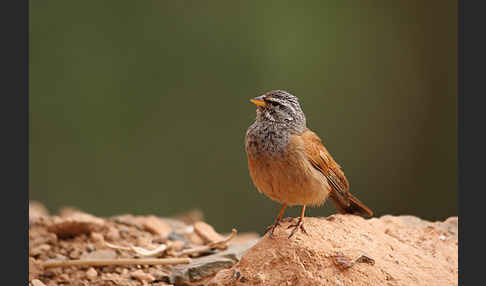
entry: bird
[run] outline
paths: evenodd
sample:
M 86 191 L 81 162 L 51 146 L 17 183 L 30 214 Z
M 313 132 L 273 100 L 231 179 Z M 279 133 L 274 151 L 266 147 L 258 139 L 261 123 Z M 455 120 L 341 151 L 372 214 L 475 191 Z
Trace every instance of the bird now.
M 330 154 L 317 134 L 307 128 L 305 115 L 297 97 L 284 90 L 272 90 L 249 100 L 256 105 L 256 119 L 247 129 L 245 137 L 245 148 L 250 176 L 257 190 L 282 206 L 273 224 L 266 228 L 265 233 L 269 232 L 272 238 L 275 230 L 283 220 L 282 216 L 287 206 L 302 206 L 301 214 L 297 221 L 289 225 L 288 229 L 292 228 L 289 239 L 293 236 L 298 229 L 307 234 L 304 224 L 305 211 L 307 206 L 322 206 L 328 197 L 339 213 L 358 215 L 365 217 L 373 216 L 373 211 L 349 192 L 350 185 L 341 167 Z

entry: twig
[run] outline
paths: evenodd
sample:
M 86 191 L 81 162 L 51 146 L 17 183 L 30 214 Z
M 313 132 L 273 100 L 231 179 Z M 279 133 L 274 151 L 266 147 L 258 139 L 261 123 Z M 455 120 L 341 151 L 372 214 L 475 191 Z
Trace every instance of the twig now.
M 131 245 L 129 247 L 125 247 L 116 245 L 106 242 L 105 241 L 105 245 L 111 248 L 116 249 L 126 250 L 130 250 L 138 254 L 139 255 L 149 257 L 155 257 L 161 255 L 164 251 L 168 249 L 168 246 L 164 244 L 161 245 L 155 249 L 151 250 L 149 250 Z
M 205 246 L 194 248 L 183 250 L 180 252 L 175 254 L 176 257 L 180 257 L 178 256 L 193 254 L 205 252 L 215 248 L 220 249 L 225 249 L 227 246 L 228 242 L 232 240 L 236 235 L 237 233 L 236 229 L 232 229 L 232 233 L 226 238 L 209 244 Z
M 191 262 L 191 258 L 165 258 L 157 259 L 153 258 L 145 259 L 134 259 L 131 258 L 127 259 L 101 259 L 79 260 L 50 261 L 43 262 L 42 265 L 45 268 L 57 267 L 74 266 L 97 266 L 120 265 L 166 265 L 187 264 Z

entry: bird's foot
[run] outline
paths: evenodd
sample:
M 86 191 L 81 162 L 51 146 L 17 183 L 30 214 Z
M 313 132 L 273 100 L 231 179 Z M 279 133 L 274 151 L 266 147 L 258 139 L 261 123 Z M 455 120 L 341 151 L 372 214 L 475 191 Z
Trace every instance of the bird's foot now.
M 293 228 L 288 238 L 290 239 L 297 231 L 299 229 L 301 229 L 303 233 L 308 234 L 305 228 L 304 229 L 303 219 L 301 218 L 299 218 L 297 222 L 297 223 L 292 224 L 288 226 L 288 229 Z
M 269 232 L 270 230 L 270 238 L 273 238 L 273 234 L 275 229 L 276 229 L 276 227 L 281 225 L 280 222 L 284 220 L 287 220 L 285 219 L 277 219 L 273 224 L 269 226 L 265 229 L 265 233 Z

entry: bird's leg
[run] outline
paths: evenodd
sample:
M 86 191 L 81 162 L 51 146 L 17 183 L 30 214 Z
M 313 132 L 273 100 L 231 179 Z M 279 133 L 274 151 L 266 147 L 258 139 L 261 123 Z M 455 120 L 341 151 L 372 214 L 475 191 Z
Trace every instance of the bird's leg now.
M 270 237 L 273 237 L 273 233 L 276 227 L 280 225 L 281 218 L 287 205 L 288 204 L 284 203 L 274 223 L 275 224 L 273 224 L 269 226 L 265 229 L 265 233 L 269 231 L 270 229 Z
M 289 228 L 293 228 L 293 231 L 292 229 L 291 233 L 288 238 L 291 238 L 299 228 L 306 234 L 307 234 L 307 232 L 304 227 L 303 222 L 304 217 L 305 213 L 306 205 L 303 205 L 302 211 L 297 223 L 289 225 L 288 229 Z

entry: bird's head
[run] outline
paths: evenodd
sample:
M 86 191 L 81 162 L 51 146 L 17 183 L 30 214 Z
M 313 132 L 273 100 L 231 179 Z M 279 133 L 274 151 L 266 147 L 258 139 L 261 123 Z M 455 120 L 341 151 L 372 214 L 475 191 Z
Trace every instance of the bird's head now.
M 305 116 L 301 108 L 297 97 L 283 90 L 273 90 L 249 100 L 257 106 L 257 121 L 265 122 L 265 121 L 284 124 L 299 130 L 301 129 L 305 129 L 306 125 L 306 121 Z

